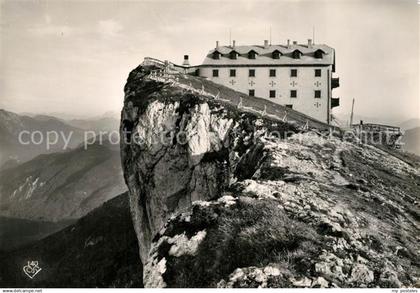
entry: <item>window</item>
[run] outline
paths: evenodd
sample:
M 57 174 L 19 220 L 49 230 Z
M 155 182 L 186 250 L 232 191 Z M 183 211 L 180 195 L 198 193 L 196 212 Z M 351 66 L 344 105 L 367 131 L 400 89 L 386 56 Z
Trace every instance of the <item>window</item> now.
M 299 59 L 301 55 L 301 52 L 299 50 L 295 50 L 294 52 L 293 50 L 292 57 L 295 59 Z
M 271 77 L 275 77 L 276 75 L 276 70 L 274 69 L 270 69 L 269 72 L 269 76 Z
M 318 59 L 322 59 L 323 57 L 324 52 L 321 50 L 317 50 L 316 52 L 315 50 L 314 57 Z
M 290 98 L 297 98 L 297 90 L 291 90 L 290 93 Z
M 290 74 L 291 77 L 297 77 L 297 69 L 291 69 Z
M 275 98 L 276 96 L 276 91 L 274 90 L 270 90 L 269 93 L 269 97 L 271 98 Z
M 321 69 L 315 69 L 315 77 L 321 77 Z
M 213 69 L 212 74 L 213 77 L 218 77 L 219 75 L 219 70 L 217 69 Z
M 214 52 L 212 57 L 214 58 L 212 59 L 220 59 L 220 55 L 222 55 L 217 51 Z
M 288 108 L 293 109 L 293 105 L 291 104 L 286 104 L 285 106 Z
M 255 77 L 255 69 L 249 69 L 249 77 Z
M 234 69 L 230 69 L 230 77 L 236 77 L 236 70 Z
M 234 51 L 230 52 L 229 57 L 230 55 L 230 59 L 237 59 L 238 53 Z
M 254 51 L 250 51 L 248 54 L 248 58 L 251 59 L 256 59 L 256 52 Z
M 277 50 L 275 50 L 272 54 L 272 58 L 275 59 L 280 59 L 280 52 Z
M 321 90 L 315 90 L 314 93 L 314 98 L 321 98 Z
M 255 96 L 255 90 L 254 89 L 250 89 L 249 92 L 249 96 Z

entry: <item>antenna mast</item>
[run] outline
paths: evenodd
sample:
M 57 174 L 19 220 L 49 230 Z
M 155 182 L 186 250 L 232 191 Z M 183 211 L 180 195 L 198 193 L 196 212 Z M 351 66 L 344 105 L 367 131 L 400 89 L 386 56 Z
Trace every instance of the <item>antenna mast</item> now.
M 313 26 L 313 34 L 312 39 L 314 45 L 315 43 L 315 26 Z
M 269 33 L 269 37 L 270 43 L 269 43 L 271 46 L 272 42 L 272 34 L 271 27 L 270 25 Z
M 352 106 L 350 119 L 350 123 L 349 127 L 351 128 L 351 127 L 353 123 L 353 119 L 354 107 L 355 99 L 353 98 L 352 102 Z
M 229 28 L 229 46 L 231 46 L 232 45 L 231 40 L 231 28 Z

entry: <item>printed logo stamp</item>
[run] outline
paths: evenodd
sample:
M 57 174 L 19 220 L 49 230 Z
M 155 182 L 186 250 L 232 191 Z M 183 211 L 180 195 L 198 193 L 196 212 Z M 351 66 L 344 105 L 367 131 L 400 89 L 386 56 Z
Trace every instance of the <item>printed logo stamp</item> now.
M 24 273 L 31 279 L 33 279 L 42 269 L 39 267 L 38 262 L 39 261 L 28 261 L 27 266 L 26 264 L 23 268 Z

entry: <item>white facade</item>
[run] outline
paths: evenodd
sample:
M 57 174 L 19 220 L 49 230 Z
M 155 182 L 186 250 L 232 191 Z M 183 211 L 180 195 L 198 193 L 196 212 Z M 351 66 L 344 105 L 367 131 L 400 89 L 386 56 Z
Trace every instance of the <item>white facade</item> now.
M 330 114 L 332 106 L 332 73 L 335 69 L 334 62 L 334 50 L 324 45 L 315 46 L 309 42 L 307 46 L 297 44 L 285 46 L 268 46 L 267 43 L 263 46 L 219 47 L 210 51 L 203 63 L 199 68 L 199 75 L 220 84 L 249 95 L 264 98 L 281 105 L 285 105 L 323 122 L 330 123 Z M 272 58 L 274 50 L 278 52 L 276 58 Z M 314 55 L 317 50 L 321 51 L 318 55 Z M 338 86 L 338 79 L 335 78 L 336 86 Z M 214 59 L 214 54 L 219 55 Z M 232 59 L 232 54 L 236 55 Z M 293 55 L 295 51 L 299 52 Z M 335 100 L 333 104 L 339 101 Z M 256 53 L 249 53 L 251 51 Z

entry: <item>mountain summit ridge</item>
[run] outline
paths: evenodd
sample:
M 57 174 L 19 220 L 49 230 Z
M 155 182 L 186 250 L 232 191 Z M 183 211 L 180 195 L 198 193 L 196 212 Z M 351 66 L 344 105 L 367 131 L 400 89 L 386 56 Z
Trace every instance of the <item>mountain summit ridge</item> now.
M 128 186 L 132 216 L 140 250 L 140 257 L 144 266 L 143 280 L 146 287 L 388 287 L 414 286 L 420 276 L 417 243 L 419 211 L 420 175 L 418 168 L 379 148 L 345 139 L 338 128 L 334 135 L 326 137 L 322 133 L 330 131 L 330 127 L 291 110 L 289 119 L 275 119 L 238 107 L 239 100 L 264 110 L 273 106 L 268 102 L 245 96 L 205 80 L 180 74 L 177 83 L 157 81 L 150 76 L 154 66 L 139 66 L 130 73 L 124 90 L 125 95 L 121 118 L 121 158 L 125 180 Z M 193 87 L 216 87 L 219 92 L 217 100 L 180 86 L 185 81 Z M 284 114 L 284 107 L 276 106 L 273 110 Z

